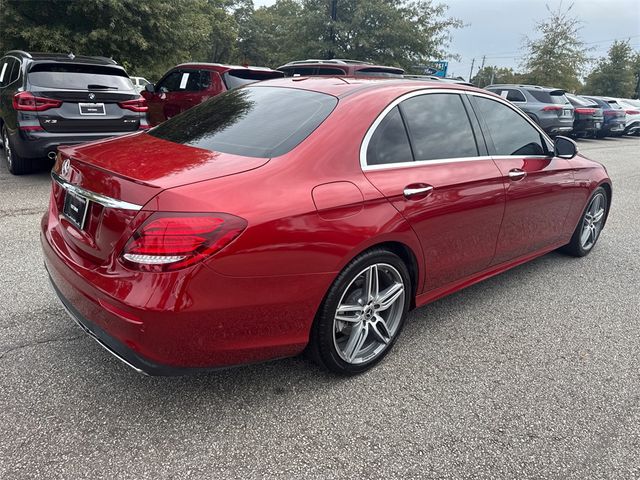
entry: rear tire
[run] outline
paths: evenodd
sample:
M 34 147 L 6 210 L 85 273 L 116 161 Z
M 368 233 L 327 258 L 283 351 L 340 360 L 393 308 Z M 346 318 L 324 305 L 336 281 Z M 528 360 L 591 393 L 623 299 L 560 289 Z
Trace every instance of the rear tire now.
M 563 252 L 576 257 L 583 257 L 590 253 L 598 240 L 608 214 L 609 200 L 606 192 L 603 187 L 598 187 L 591 196 L 569 243 L 560 249 Z
M 6 125 L 3 125 L 2 130 L 3 147 L 8 170 L 14 175 L 21 175 L 31 173 L 35 170 L 35 162 L 33 159 L 29 159 L 19 156 L 16 152 L 7 130 Z
M 412 292 L 410 275 L 406 265 L 397 255 L 382 249 L 373 249 L 362 254 L 351 261 L 337 277 L 330 288 L 316 316 L 312 329 L 307 353 L 316 363 L 333 372 L 345 375 L 355 375 L 370 369 L 384 358 L 395 342 L 403 326 L 409 307 Z

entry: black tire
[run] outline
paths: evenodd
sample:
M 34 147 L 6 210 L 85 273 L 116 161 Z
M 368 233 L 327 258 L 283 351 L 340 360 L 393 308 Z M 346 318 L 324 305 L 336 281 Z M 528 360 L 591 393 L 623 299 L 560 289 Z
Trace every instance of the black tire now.
M 564 253 L 577 257 L 584 257 L 592 251 L 597 241 L 604 226 L 608 214 L 609 204 L 609 199 L 607 193 L 603 187 L 598 187 L 593 193 L 589 199 L 585 208 L 576 227 L 569 243 L 560 249 Z M 590 209 L 596 200 L 596 197 L 600 197 L 604 203 L 602 207 L 603 213 L 601 220 L 597 226 L 597 231 L 594 238 L 592 235 L 592 241 L 585 243 L 583 240 L 583 234 L 586 234 L 586 229 L 589 222 Z M 590 222 L 592 226 L 595 226 L 594 222 Z
M 382 360 L 392 347 L 401 332 L 409 308 L 412 292 L 411 279 L 407 266 L 397 255 L 386 250 L 376 248 L 363 253 L 350 262 L 335 279 L 320 307 L 313 324 L 307 354 L 319 365 L 333 372 L 345 375 L 355 375 L 368 370 Z M 391 292 L 394 287 L 397 293 L 388 297 L 396 296 L 402 282 L 403 293 L 386 309 L 380 302 L 380 297 L 365 304 L 363 299 L 365 295 L 364 286 L 370 271 L 375 271 L 380 292 Z M 344 315 L 352 315 L 362 320 L 354 323 L 344 322 L 335 319 L 339 304 L 344 300 L 343 304 L 348 303 L 362 307 L 361 312 L 349 312 Z M 345 350 L 349 350 L 349 344 L 352 337 L 357 337 L 363 331 L 361 348 L 357 351 L 362 353 L 363 358 L 355 358 L 350 362 L 345 359 Z M 346 346 L 344 350 L 337 345 L 341 342 Z M 380 331 L 390 334 L 380 335 Z M 380 326 L 378 320 L 384 320 Z M 352 296 L 348 301 L 346 295 Z M 385 341 L 377 340 L 384 337 Z M 356 356 L 356 350 L 351 351 Z
M 3 147 L 8 170 L 14 175 L 21 175 L 31 173 L 35 170 L 35 163 L 33 159 L 29 159 L 19 156 L 16 152 L 7 130 L 6 125 L 3 125 L 2 130 Z

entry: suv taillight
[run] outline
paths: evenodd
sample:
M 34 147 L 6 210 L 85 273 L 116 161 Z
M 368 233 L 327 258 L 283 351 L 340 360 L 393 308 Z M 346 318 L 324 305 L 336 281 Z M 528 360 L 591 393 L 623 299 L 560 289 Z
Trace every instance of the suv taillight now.
M 563 107 L 559 105 L 548 105 L 550 106 L 546 106 L 541 110 L 546 111 L 558 111 L 563 110 Z
M 148 108 L 146 100 L 142 96 L 138 98 L 131 100 L 120 102 L 118 104 L 121 108 L 130 110 L 136 112 L 147 112 Z
M 177 213 L 157 213 L 151 215 L 138 229 L 129 240 L 122 251 L 121 260 L 127 267 L 142 271 L 157 272 L 174 271 L 194 264 L 218 252 L 238 236 L 248 226 L 244 219 L 224 213 L 199 214 Z
M 13 98 L 13 106 L 14 110 L 27 111 L 43 111 L 52 108 L 57 108 L 61 106 L 63 101 L 42 97 L 36 97 L 30 92 L 26 91 L 15 94 Z
M 596 109 L 594 108 L 582 108 L 578 107 L 580 108 L 575 108 L 575 113 L 582 114 L 594 114 L 596 113 Z
M 640 111 L 634 110 L 625 110 L 626 114 L 631 115 L 636 115 L 640 114 Z

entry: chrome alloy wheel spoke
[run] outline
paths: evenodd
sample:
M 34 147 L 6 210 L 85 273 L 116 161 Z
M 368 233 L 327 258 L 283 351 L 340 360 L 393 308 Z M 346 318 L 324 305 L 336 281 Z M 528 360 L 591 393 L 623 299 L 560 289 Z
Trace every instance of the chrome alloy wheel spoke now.
M 333 330 L 334 344 L 339 355 L 345 361 L 352 364 L 362 363 L 374 359 L 383 352 L 392 341 L 399 327 L 404 312 L 405 286 L 402 277 L 396 268 L 387 264 L 375 264 L 369 266 L 354 277 L 343 293 L 335 313 Z
M 582 230 L 580 237 L 580 242 L 583 248 L 587 250 L 593 247 L 601 230 L 602 224 L 606 212 L 606 208 L 604 195 L 598 193 L 591 201 L 584 216 Z

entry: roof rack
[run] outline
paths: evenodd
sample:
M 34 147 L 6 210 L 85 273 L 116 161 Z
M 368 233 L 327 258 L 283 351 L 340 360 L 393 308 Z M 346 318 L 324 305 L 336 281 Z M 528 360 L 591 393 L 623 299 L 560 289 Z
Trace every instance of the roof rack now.
M 18 54 L 22 55 L 28 58 L 32 58 L 31 54 L 25 51 L 15 49 L 17 50 L 12 50 L 7 52 L 7 55 L 12 54 L 10 53 Z
M 357 60 L 341 59 L 305 59 L 307 60 L 290 61 L 284 65 L 293 65 L 316 64 L 318 63 L 323 64 L 338 64 L 342 65 L 353 64 L 361 64 L 370 65 L 370 62 L 361 61 Z

